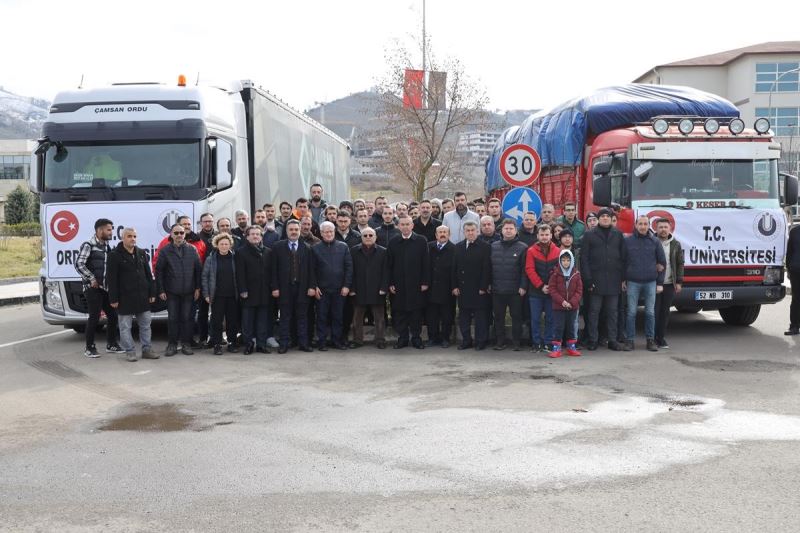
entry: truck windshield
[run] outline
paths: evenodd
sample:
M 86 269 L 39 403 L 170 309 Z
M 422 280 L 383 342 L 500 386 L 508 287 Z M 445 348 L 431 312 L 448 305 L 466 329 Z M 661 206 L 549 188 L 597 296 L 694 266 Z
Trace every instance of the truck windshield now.
M 631 170 L 632 195 L 634 201 L 682 200 L 705 199 L 736 200 L 738 204 L 746 205 L 750 203 L 757 204 L 777 202 L 779 197 L 777 160 L 633 160 Z M 641 172 L 651 166 L 648 172 Z
M 63 148 L 51 147 L 47 153 L 44 166 L 44 184 L 46 192 L 61 189 L 149 186 L 167 186 L 179 188 L 195 188 L 199 186 L 201 162 L 201 145 L 199 140 L 176 141 L 170 140 L 163 142 L 85 143 L 64 143 Z

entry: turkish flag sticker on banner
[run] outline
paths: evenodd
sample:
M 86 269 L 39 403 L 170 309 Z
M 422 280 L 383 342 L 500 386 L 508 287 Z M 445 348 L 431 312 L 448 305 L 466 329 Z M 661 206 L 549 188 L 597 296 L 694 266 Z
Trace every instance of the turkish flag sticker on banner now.
M 423 108 L 423 99 L 424 81 L 425 73 L 421 70 L 406 69 L 405 72 L 403 92 L 403 107 L 408 108 L 419 109 Z

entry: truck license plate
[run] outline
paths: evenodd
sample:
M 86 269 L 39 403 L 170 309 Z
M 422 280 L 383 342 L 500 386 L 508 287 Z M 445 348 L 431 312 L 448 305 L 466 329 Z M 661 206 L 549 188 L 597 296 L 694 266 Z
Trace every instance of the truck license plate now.
M 731 290 L 724 290 L 720 291 L 695 291 L 695 301 L 710 300 L 732 300 L 733 294 Z

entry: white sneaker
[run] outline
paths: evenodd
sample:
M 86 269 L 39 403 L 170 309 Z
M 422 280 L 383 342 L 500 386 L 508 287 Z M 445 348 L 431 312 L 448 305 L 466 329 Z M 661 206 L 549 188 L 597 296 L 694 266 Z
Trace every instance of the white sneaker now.
M 267 342 L 268 347 L 273 348 L 278 348 L 279 344 L 277 340 L 273 337 L 268 337 Z

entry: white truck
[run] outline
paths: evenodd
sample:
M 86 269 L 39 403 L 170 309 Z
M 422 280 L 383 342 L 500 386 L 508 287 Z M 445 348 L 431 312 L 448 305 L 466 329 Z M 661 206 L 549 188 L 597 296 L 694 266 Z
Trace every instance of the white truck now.
M 176 85 L 157 83 L 123 83 L 101 88 L 64 91 L 55 97 L 32 160 L 31 188 L 40 194 L 44 261 L 40 273 L 42 314 L 46 322 L 80 330 L 86 325 L 87 306 L 74 264 L 81 243 L 91 238 L 95 219 L 110 218 L 115 225 L 114 247 L 124 227 L 136 227 L 140 247 L 152 253 L 179 215 L 189 215 L 196 223 L 203 212 L 232 218 L 237 208 L 250 212 L 266 203 L 291 202 L 306 195 L 312 183 L 321 183 L 329 200 L 350 198 L 348 167 L 349 147 L 345 141 L 320 124 L 247 81 L 233 82 L 229 87 L 187 86 L 182 75 Z M 162 304 L 155 303 L 153 311 L 163 311 Z

